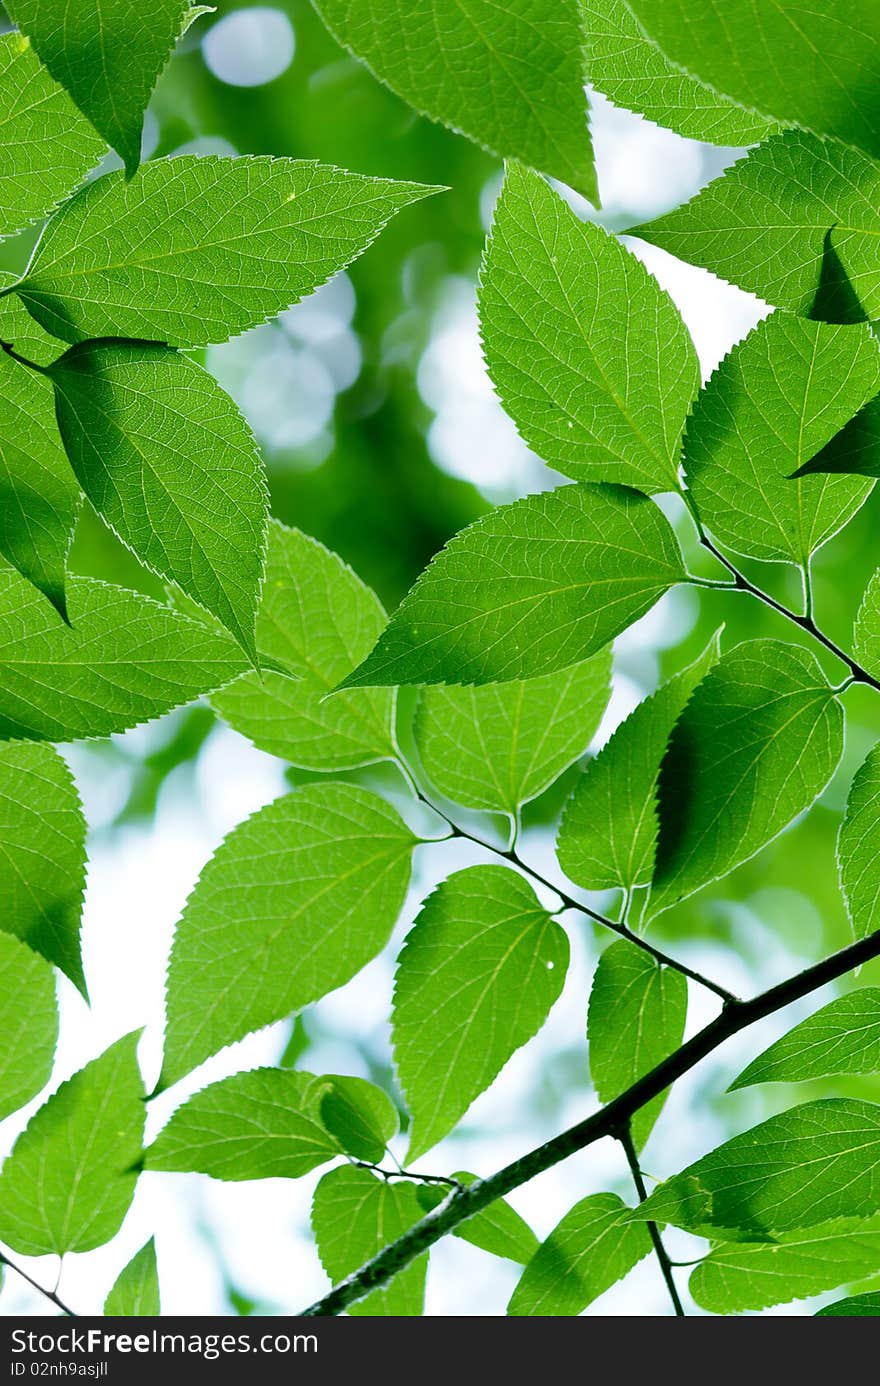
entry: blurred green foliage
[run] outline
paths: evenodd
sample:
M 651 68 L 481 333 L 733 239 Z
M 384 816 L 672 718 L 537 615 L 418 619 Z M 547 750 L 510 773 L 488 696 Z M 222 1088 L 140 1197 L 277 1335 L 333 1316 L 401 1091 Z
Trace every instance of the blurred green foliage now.
M 444 474 L 432 463 L 424 438 L 431 414 L 419 395 L 415 373 L 447 275 L 475 275 L 485 232 L 480 205 L 481 192 L 498 165 L 467 141 L 420 117 L 373 78 L 330 37 L 307 0 L 281 0 L 277 5 L 292 21 L 297 46 L 292 64 L 277 80 L 255 88 L 229 87 L 210 72 L 202 57 L 197 38 L 207 20 L 201 22 L 163 77 L 151 107 L 160 127 L 155 156 L 166 155 L 199 135 L 223 138 L 241 154 L 269 154 L 321 160 L 364 173 L 446 186 L 450 191 L 398 217 L 350 272 L 357 303 L 354 320 L 363 355 L 362 373 L 352 387 L 336 399 L 333 453 L 318 467 L 297 465 L 296 456 L 269 457 L 273 507 L 278 517 L 307 531 L 341 554 L 378 591 L 385 604 L 395 604 L 424 565 L 449 536 L 486 507 L 475 489 Z M 220 0 L 216 16 L 247 7 L 236 0 Z

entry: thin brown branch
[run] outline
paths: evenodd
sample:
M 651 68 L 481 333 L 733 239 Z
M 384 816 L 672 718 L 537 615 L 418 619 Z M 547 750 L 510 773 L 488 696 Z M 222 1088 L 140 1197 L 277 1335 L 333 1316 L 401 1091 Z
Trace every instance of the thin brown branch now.
M 455 1191 L 406 1233 L 303 1312 L 304 1316 L 332 1316 L 340 1313 L 371 1290 L 383 1284 L 425 1250 L 470 1217 L 553 1166 L 604 1137 L 617 1135 L 632 1116 L 734 1035 L 880 955 L 880 930 L 748 1000 L 729 1003 L 717 1018 L 601 1110 L 514 1161 L 485 1180 L 479 1180 L 460 1191 Z
M 426 1174 L 418 1173 L 399 1168 L 395 1170 L 386 1170 L 381 1165 L 361 1160 L 352 1159 L 350 1163 L 354 1168 L 363 1169 L 377 1174 L 386 1180 L 400 1179 L 427 1184 L 445 1186 L 456 1190 L 465 1187 L 460 1181 L 451 1176 Z
M 646 1225 L 664 1281 L 672 1303 L 675 1316 L 684 1317 L 685 1311 L 677 1290 L 671 1262 L 665 1248 L 659 1228 L 655 1222 L 649 1221 Z M 616 1134 L 618 1140 L 623 1148 L 640 1204 L 644 1203 L 648 1196 L 631 1131 L 631 1122 L 626 1122 Z
M 622 922 L 611 919 L 570 895 L 559 885 L 545 877 L 525 861 L 515 850 L 499 848 L 456 824 L 444 811 L 425 794 L 416 782 L 409 768 L 401 758 L 397 763 L 414 795 L 449 825 L 452 836 L 467 840 L 511 863 L 538 883 L 555 893 L 565 908 L 579 912 L 651 956 L 658 964 L 670 967 L 713 993 L 727 1005 L 738 999 L 727 989 L 707 976 L 656 947 Z
M 20 1266 L 14 1262 L 4 1253 L 0 1250 L 0 1265 L 4 1265 L 15 1273 L 34 1289 L 61 1310 L 64 1315 L 71 1317 L 77 1317 L 76 1313 L 60 1298 L 55 1290 L 51 1290 L 43 1286 L 36 1281 Z
M 808 634 L 849 669 L 852 681 L 865 684 L 880 692 L 880 681 L 872 675 L 850 655 L 829 638 L 817 625 L 812 614 L 812 596 L 810 592 L 806 613 L 802 614 L 793 611 L 757 586 L 729 560 L 700 526 L 700 543 L 709 552 L 730 572 L 734 580 L 727 585 L 730 591 L 739 591 L 747 593 L 760 601 Z

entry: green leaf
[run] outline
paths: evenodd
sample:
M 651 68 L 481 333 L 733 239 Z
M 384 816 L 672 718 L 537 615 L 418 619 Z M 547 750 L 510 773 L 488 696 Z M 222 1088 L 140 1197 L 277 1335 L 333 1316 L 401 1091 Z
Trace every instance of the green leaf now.
M 103 1310 L 104 1316 L 136 1317 L 161 1315 L 160 1292 L 154 1238 L 150 1239 L 123 1269 L 106 1297 Z
M 688 1006 L 687 978 L 672 969 L 658 966 L 645 952 L 622 939 L 604 950 L 597 965 L 590 994 L 587 1030 L 591 1073 L 597 1094 L 603 1103 L 612 1100 L 678 1048 L 683 1038 Z M 637 1148 L 645 1143 L 666 1099 L 664 1093 L 644 1107 L 632 1118 L 632 1136 Z
M 539 1243 L 533 1231 L 519 1214 L 504 1199 L 496 1199 L 486 1208 L 457 1226 L 452 1234 L 493 1255 L 525 1265 L 537 1251 Z M 449 1187 L 430 1184 L 417 1187 L 419 1201 L 424 1211 L 430 1211 L 448 1196 Z M 457 1171 L 453 1177 L 466 1187 L 477 1181 L 477 1175 L 464 1171 Z
M 525 440 L 548 464 L 577 481 L 611 481 L 654 493 L 677 490 L 681 437 L 688 411 L 699 386 L 699 368 L 694 346 L 674 303 L 640 261 L 615 237 L 594 224 L 582 222 L 542 178 L 509 164 L 484 259 L 480 295 L 481 332 L 489 372 L 503 404 Z
M 730 1314 L 759 1309 L 808 1297 L 874 1273 L 880 1265 L 880 1217 L 865 1219 L 841 1219 L 807 1230 L 782 1234 L 777 1242 L 767 1245 L 721 1244 L 691 1274 L 688 1288 L 697 1304 L 715 1314 Z
M 845 815 L 838 835 L 838 859 L 840 883 L 856 939 L 867 937 L 880 925 L 880 875 L 876 869 L 880 850 L 880 747 L 874 746 L 856 773 L 850 788 Z
M 168 976 L 166 1046 L 160 1088 L 169 1086 L 215 1052 L 252 1031 L 291 1014 L 347 982 L 385 946 L 404 900 L 410 877 L 410 855 L 416 840 L 396 812 L 375 795 L 351 784 L 310 785 L 267 805 L 231 832 L 205 867 L 188 901 L 176 933 Z
M 61 615 L 65 616 L 65 565 L 82 496 L 58 437 L 52 389 L 44 378 L 6 356 L 0 353 L 0 408 L 3 414 L 3 429 L 0 435 L 0 553 L 47 597 Z M 2 315 L 0 331 L 6 328 L 6 315 Z
M 39 1093 L 51 1076 L 58 1031 L 58 1015 L 54 974 L 45 962 L 12 936 L 0 933 L 0 1013 L 4 1017 L 0 1029 L 0 1120 L 17 1111 Z
M 624 0 L 581 0 L 585 23 L 590 82 L 617 106 L 636 112 L 691 139 L 723 146 L 747 146 L 763 139 L 776 128 L 775 123 L 753 111 L 744 110 L 671 63 L 652 42 L 648 40 Z
M 810 316 L 839 316 L 823 310 L 823 280 L 831 278 L 830 288 L 844 288 L 838 281 L 844 269 L 869 316 L 880 316 L 880 256 L 877 244 L 880 173 L 877 164 L 856 150 L 795 130 L 768 140 L 704 188 L 687 204 L 635 229 L 632 233 L 757 295 L 776 306 Z M 864 316 L 857 306 L 844 312 L 844 320 Z M 837 255 L 837 265 L 828 252 L 829 244 Z
M 752 1062 L 730 1085 L 730 1091 L 754 1084 L 770 1082 L 799 1082 L 840 1074 L 866 1074 L 880 1071 L 880 988 L 864 988 L 836 999 L 793 1028 Z
M 646 1228 L 626 1221 L 631 1210 L 614 1194 L 606 1193 L 584 1198 L 567 1213 L 528 1263 L 508 1305 L 508 1316 L 575 1316 L 629 1272 L 652 1248 Z
M 610 694 L 611 651 L 608 647 L 584 663 L 559 673 L 529 680 L 472 688 L 428 688 L 421 692 L 415 713 L 414 737 L 425 772 L 441 793 L 462 806 L 515 815 L 522 804 L 538 796 L 574 761 L 585 752 L 601 720 Z
M 212 704 L 228 723 L 262 749 L 309 771 L 341 771 L 395 756 L 394 723 L 396 693 L 385 690 L 359 690 L 326 696 L 371 651 L 387 620 L 378 598 L 341 559 L 310 537 L 271 521 L 263 594 L 257 615 L 256 644 L 260 658 L 289 671 L 289 676 L 271 669 L 244 675 L 212 698 Z
M 880 477 L 880 397 L 875 396 L 808 462 L 804 464 L 795 475 L 809 475 L 825 473 Z
M 125 1036 L 63 1084 L 33 1116 L 0 1171 L 0 1241 L 25 1255 L 89 1251 L 104 1244 L 117 1234 L 134 1196 L 144 1128 L 144 1091 L 135 1053 L 140 1031 Z
M 0 235 L 9 236 L 44 216 L 79 185 L 104 152 L 104 144 L 36 57 L 27 38 L 17 32 L 0 35 Z
M 38 324 L 25 308 L 16 294 L 2 292 L 15 287 L 18 276 L 0 269 L 0 340 L 10 346 L 21 356 L 39 366 L 48 365 L 66 349 L 65 344 L 52 337 Z
M 651 608 L 660 596 L 686 576 L 672 528 L 659 508 L 639 493 L 615 486 L 569 485 L 500 508 L 464 529 L 439 553 L 394 614 L 374 650 L 341 686 L 384 686 L 405 683 L 491 683 L 539 676 L 583 662 Z
M 880 1316 L 880 1293 L 868 1293 L 838 1301 L 819 1310 L 815 1316 Z
M 422 1218 L 423 1213 L 414 1183 L 380 1178 L 366 1170 L 342 1166 L 324 1175 L 317 1186 L 312 1207 L 312 1225 L 322 1265 L 334 1284 L 356 1270 Z M 423 1253 L 378 1289 L 349 1306 L 347 1312 L 356 1316 L 420 1316 L 423 1312 L 428 1254 Z
M 873 677 L 880 677 L 880 568 L 873 575 L 867 587 L 857 615 L 854 630 L 854 652 L 856 658 Z
M 812 804 L 828 783 L 840 759 L 843 746 L 843 711 L 811 651 L 771 639 L 745 642 L 723 656 L 696 689 L 673 732 L 659 779 L 660 832 L 651 903 L 654 913 L 663 910 L 752 857 Z
M 669 60 L 748 109 L 854 144 L 877 156 L 880 152 L 880 37 L 871 6 L 860 0 L 841 0 L 832 7 L 805 6 L 802 0 L 753 0 L 747 5 L 731 5 L 725 0 L 627 0 L 637 19 Z
M 327 1075 L 325 1080 L 328 1085 L 320 1101 L 321 1121 L 346 1153 L 356 1159 L 377 1163 L 383 1158 L 388 1143 L 399 1130 L 399 1117 L 396 1107 L 384 1091 L 364 1078 L 340 1075 Z
M 175 1111 L 146 1153 L 144 1165 L 147 1169 L 184 1172 L 193 1170 L 228 1182 L 271 1178 L 296 1178 L 340 1155 L 340 1146 L 322 1121 L 321 1103 L 328 1089 L 328 1081 L 303 1072 L 286 1069 L 259 1068 L 220 1080 L 199 1091 Z
M 497 155 L 518 159 L 570 185 L 598 205 L 597 185 L 586 113 L 583 37 L 578 0 L 448 0 L 410 0 L 389 5 L 386 0 L 314 0 L 316 9 L 338 41 L 368 66 L 375 76 L 422 113 L 449 126 Z
M 190 8 L 189 0 L 151 0 L 147 6 L 136 0 L 77 0 L 74 6 L 67 0 L 9 0 L 7 7 L 14 21 L 29 37 L 38 56 L 99 133 L 120 155 L 130 176 L 136 169 L 140 159 L 142 118 L 154 86 L 184 25 Z
M 278 1067 L 289 1068 L 295 1068 L 300 1060 L 309 1049 L 312 1043 L 312 1038 L 305 1025 L 303 1015 L 298 1013 L 292 1020 L 289 1027 L 287 1041 L 278 1062 Z
M 808 1103 L 784 1112 L 733 1138 L 658 1187 L 631 1217 L 671 1223 L 703 1235 L 738 1233 L 746 1239 L 763 1240 L 767 1235 L 817 1225 L 838 1217 L 866 1217 L 880 1210 L 880 1106 L 855 1099 L 827 1099 Z
M 86 578 L 72 577 L 68 583 L 69 626 L 65 625 L 41 595 L 12 569 L 0 566 L 0 739 L 25 737 L 50 740 L 71 740 L 123 731 L 221 686 L 244 670 L 245 662 L 238 648 L 226 634 L 179 614 L 138 593 Z
M 569 960 L 568 940 L 564 931 L 540 905 L 530 885 L 516 873 L 502 866 L 478 866 L 456 872 L 427 899 L 401 951 L 396 975 L 392 1030 L 397 1071 L 413 1118 L 408 1159 L 416 1159 L 450 1132 L 477 1096 L 488 1087 L 514 1052 L 540 1029 L 562 989 Z
M 60 968 L 85 996 L 86 990 L 81 961 L 80 930 L 86 868 L 86 825 L 77 791 L 65 761 L 49 746 L 24 743 L 0 744 L 0 930 L 15 936 L 48 961 Z
M 116 172 L 90 183 L 52 219 L 17 290 L 28 309 L 49 332 L 71 343 L 90 337 L 131 337 L 190 347 L 224 340 L 273 317 L 320 286 L 364 251 L 398 210 L 439 190 L 432 187 L 363 176 L 320 163 L 281 158 L 184 155 L 149 163 L 129 182 Z
M 229 629 L 252 659 L 256 658 L 254 629 L 265 555 L 268 497 L 262 465 L 251 430 L 233 402 L 207 372 L 185 357 L 156 344 L 87 342 L 71 349 L 48 369 L 55 390 L 58 424 L 71 464 L 87 496 L 113 530 L 151 570 L 173 581 Z
M 811 554 L 841 529 L 867 499 L 872 482 L 843 476 L 803 476 L 791 479 L 880 389 L 880 348 L 867 326 L 828 325 L 776 312 L 756 327 L 723 361 L 697 400 L 685 437 L 684 462 L 688 485 L 706 528 L 738 553 L 765 561 L 785 561 L 805 566 Z
M 719 660 L 719 631 L 697 660 L 636 707 L 585 769 L 566 804 L 558 836 L 557 851 L 559 862 L 569 879 L 588 889 L 630 888 L 650 883 L 653 873 L 659 824 L 656 805 L 658 773 L 673 728 L 698 683 Z

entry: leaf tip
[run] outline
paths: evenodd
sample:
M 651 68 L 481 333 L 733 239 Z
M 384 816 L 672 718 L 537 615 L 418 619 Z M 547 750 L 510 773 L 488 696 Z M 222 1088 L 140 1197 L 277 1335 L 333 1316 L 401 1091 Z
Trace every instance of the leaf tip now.
M 63 585 L 44 588 L 44 593 L 66 627 L 73 629 L 72 622 L 69 615 L 65 587 Z
M 146 1096 L 146 1101 L 151 1102 L 165 1093 L 177 1080 L 178 1075 L 169 1072 L 167 1062 L 163 1060 L 162 1068 L 153 1088 Z
M 371 682 L 369 674 L 369 657 L 358 665 L 337 684 L 331 689 L 327 695 L 329 697 L 336 693 L 355 688 L 376 686 Z

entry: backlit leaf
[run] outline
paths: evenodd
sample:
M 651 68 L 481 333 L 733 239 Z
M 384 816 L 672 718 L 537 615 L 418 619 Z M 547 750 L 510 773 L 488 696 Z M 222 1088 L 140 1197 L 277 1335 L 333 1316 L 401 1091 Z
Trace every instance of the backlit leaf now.
M 591 1195 L 577 1203 L 564 1217 L 528 1263 L 508 1305 L 508 1314 L 518 1316 L 575 1316 L 624 1276 L 652 1249 L 646 1228 L 626 1221 L 631 1211 L 615 1194 Z
M 223 632 L 174 612 L 141 594 L 87 578 L 71 577 L 68 583 L 68 627 L 42 596 L 11 568 L 0 566 L 0 739 L 21 738 L 68 740 L 123 731 L 223 686 L 245 668 L 245 659 L 233 640 Z
M 732 1233 L 761 1241 L 770 1234 L 817 1225 L 838 1217 L 866 1217 L 880 1210 L 880 1106 L 856 1099 L 827 1099 L 808 1103 L 779 1114 L 728 1141 L 655 1189 L 632 1217 L 671 1223 L 703 1234 Z
M 570 880 L 588 889 L 628 888 L 649 883 L 653 872 L 657 837 L 659 829 L 656 804 L 658 775 L 671 732 L 694 689 L 720 657 L 718 633 L 696 662 L 675 676 L 635 708 L 586 767 L 567 802 L 558 834 L 557 852 L 560 864 Z
M 363 176 L 315 162 L 280 158 L 183 155 L 148 163 L 130 182 L 114 172 L 90 183 L 51 220 L 16 291 L 29 310 L 51 334 L 70 342 L 103 337 L 131 337 L 188 347 L 223 341 L 276 315 L 317 288 L 364 251 L 396 211 L 437 191 L 431 187 Z
M 457 130 L 496 154 L 516 158 L 563 181 L 597 202 L 596 182 L 586 116 L 583 40 L 577 0 L 499 0 L 391 0 L 315 0 L 316 8 L 337 39 L 368 65 L 375 75 L 417 110 Z
M 139 1317 L 161 1315 L 160 1295 L 154 1238 L 150 1238 L 121 1271 L 105 1300 L 103 1312 L 105 1316 Z
M 41 64 L 24 34 L 11 33 L 0 35 L 0 235 L 9 236 L 48 213 L 63 198 L 69 195 L 104 154 L 104 145 L 64 91 Z
M 384 1180 L 367 1170 L 343 1167 L 325 1174 L 317 1186 L 312 1207 L 312 1225 L 323 1267 L 334 1284 L 356 1270 L 384 1247 L 397 1239 L 423 1216 L 415 1183 L 399 1180 Z M 379 1288 L 348 1306 L 348 1313 L 357 1316 L 417 1316 L 423 1313 L 425 1280 L 429 1255 L 423 1253 Z
M 670 968 L 658 966 L 651 957 L 624 939 L 605 949 L 598 962 L 590 995 L 587 1030 L 591 1073 L 598 1097 L 608 1103 L 681 1045 L 687 1015 L 688 993 L 686 977 Z M 644 1144 L 662 1108 L 665 1093 L 639 1110 L 632 1122 L 632 1137 L 637 1148 Z
M 502 507 L 458 533 L 436 557 L 400 605 L 371 655 L 344 681 L 342 687 L 430 683 L 490 683 L 538 676 L 583 662 L 643 614 L 685 573 L 672 528 L 658 507 L 637 492 L 614 486 L 570 485 Z
M 767 1082 L 798 1082 L 839 1074 L 860 1074 L 880 1071 L 880 988 L 864 988 L 838 998 L 790 1030 L 752 1062 L 730 1085 L 730 1090 Z
M 6 1159 L 0 1173 L 0 1241 L 26 1255 L 88 1251 L 109 1241 L 119 1230 L 135 1193 L 145 1117 L 144 1092 L 135 1054 L 140 1032 L 134 1032 L 116 1043 L 63 1084 L 33 1116 Z
M 880 1316 L 880 1293 L 867 1293 L 862 1295 L 841 1300 L 825 1307 L 817 1312 L 816 1317 L 827 1316 L 843 1316 L 864 1317 Z
M 425 1153 L 452 1129 L 477 1096 L 492 1082 L 511 1055 L 540 1029 L 563 986 L 569 955 L 567 935 L 540 905 L 530 885 L 514 871 L 500 866 L 478 866 L 456 872 L 428 898 L 405 942 L 396 973 L 393 1016 L 393 1042 L 398 1073 L 413 1119 L 408 1160 Z
M 841 886 L 855 937 L 864 938 L 880 926 L 880 873 L 877 868 L 880 857 L 880 747 L 875 746 L 856 773 L 850 788 L 845 815 L 838 835 L 838 861 Z
M 65 762 L 50 746 L 19 742 L 0 744 L 0 929 L 16 937 L 63 971 L 85 995 L 80 946 L 80 928 L 86 866 L 86 827 L 77 791 Z
M 0 1013 L 4 1017 L 0 1029 L 0 1120 L 18 1110 L 39 1093 L 51 1076 L 58 1031 L 58 1015 L 54 974 L 46 963 L 11 935 L 4 933 L 0 935 Z
M 806 6 L 802 0 L 752 0 L 746 5 L 730 5 L 727 0 L 627 0 L 638 21 L 670 60 L 748 109 L 854 144 L 874 155 L 880 154 L 880 34 L 872 8 L 861 0 L 840 0 L 832 7 Z
M 66 0 L 9 0 L 7 7 L 14 21 L 29 37 L 38 56 L 99 133 L 121 155 L 129 176 L 137 168 L 140 158 L 143 115 L 154 86 L 185 23 L 191 0 L 151 0 L 147 5 L 138 0 L 77 0 L 73 6 Z
M 751 110 L 745 110 L 676 66 L 647 38 L 624 0 L 583 0 L 590 82 L 616 105 L 638 113 L 689 138 L 719 145 L 746 146 L 765 138 L 776 128 L 773 122 Z
M 266 806 L 233 830 L 207 864 L 188 901 L 175 937 L 168 976 L 166 1048 L 160 1087 L 168 1086 L 225 1045 L 288 1015 L 344 984 L 382 949 L 389 937 L 407 891 L 414 837 L 395 811 L 372 793 L 350 784 L 309 785 Z
M 175 1111 L 145 1155 L 145 1169 L 200 1172 L 221 1180 L 238 1181 L 281 1177 L 296 1178 L 339 1155 L 341 1149 L 322 1121 L 321 1104 L 329 1085 L 325 1079 L 290 1069 L 259 1068 L 222 1079 L 197 1092 Z
M 814 802 L 835 771 L 843 750 L 843 711 L 812 652 L 780 641 L 759 640 L 742 643 L 723 657 L 696 689 L 674 729 L 659 779 L 660 832 L 651 903 L 655 912 L 664 909 L 749 859 Z
M 854 631 L 854 652 L 856 657 L 870 674 L 880 679 L 880 568 L 872 577 L 865 592 L 856 619 Z
M 0 352 L 0 406 L 4 422 L 0 438 L 0 554 L 51 600 L 61 615 L 65 615 L 65 566 L 82 495 L 58 436 L 52 388 L 44 378 Z M 8 308 L 15 300 L 0 298 L 0 335 L 5 342 L 17 334 Z
M 838 1220 L 803 1231 L 786 1232 L 770 1245 L 719 1244 L 691 1275 L 688 1289 L 698 1305 L 715 1314 L 729 1314 L 758 1309 L 807 1297 L 874 1273 L 880 1266 L 880 1218 Z
M 384 1091 L 366 1079 L 341 1075 L 328 1075 L 325 1080 L 327 1085 L 320 1102 L 320 1116 L 324 1125 L 345 1152 L 356 1159 L 378 1164 L 384 1156 L 387 1144 L 398 1131 L 399 1119 L 396 1107 Z
M 414 724 L 415 740 L 425 772 L 442 794 L 463 806 L 515 815 L 520 805 L 538 796 L 575 760 L 585 752 L 601 720 L 610 693 L 611 653 L 607 648 L 583 663 L 558 674 L 528 680 L 471 688 L 427 688 L 420 693 Z
M 227 627 L 251 657 L 256 658 L 254 628 L 264 563 L 268 498 L 261 460 L 251 430 L 231 399 L 201 367 L 176 352 L 154 344 L 88 342 L 71 349 L 48 369 L 56 394 L 58 426 L 75 474 L 98 513 L 151 570 L 173 581 Z
M 537 1251 L 539 1244 L 537 1237 L 521 1216 L 504 1199 L 496 1199 L 483 1210 L 459 1224 L 452 1234 L 493 1255 L 525 1265 Z M 431 1183 L 418 1187 L 418 1198 L 425 1211 L 430 1211 L 448 1196 L 450 1187 Z M 466 1187 L 475 1182 L 478 1177 L 465 1171 L 457 1171 L 453 1177 Z
M 689 203 L 634 229 L 634 234 L 755 294 L 772 304 L 810 317 L 850 321 L 880 314 L 880 254 L 877 243 L 877 204 L 880 176 L 877 164 L 857 150 L 794 129 L 766 141 L 701 190 Z
M 18 355 L 39 366 L 47 366 L 65 351 L 66 344 L 53 337 L 42 328 L 25 308 L 16 293 L 3 291 L 14 289 L 18 276 L 4 270 L 0 274 L 0 340 L 13 348 Z
M 542 178 L 510 164 L 496 209 L 482 270 L 480 296 L 481 332 L 489 373 L 503 403 L 527 443 L 551 466 L 578 481 L 623 483 L 651 493 L 676 490 L 682 429 L 700 380 L 695 348 L 674 304 L 641 262 L 615 237 L 594 224 L 582 222 Z
M 705 527 L 739 554 L 767 561 L 786 561 L 802 565 L 851 518 L 868 496 L 873 483 L 849 476 L 806 475 L 791 479 L 880 389 L 880 348 L 867 326 L 826 325 L 777 312 L 757 326 L 723 361 L 699 397 L 687 426 L 684 453 L 686 480 Z
M 307 770 L 340 771 L 395 756 L 393 733 L 396 694 L 389 690 L 357 690 L 326 696 L 371 651 L 387 620 L 377 597 L 339 557 L 308 536 L 271 521 L 263 595 L 257 614 L 256 640 L 259 657 L 289 671 L 289 677 L 273 668 L 244 675 L 212 698 L 212 704 L 230 725 L 253 741 L 260 748 Z

